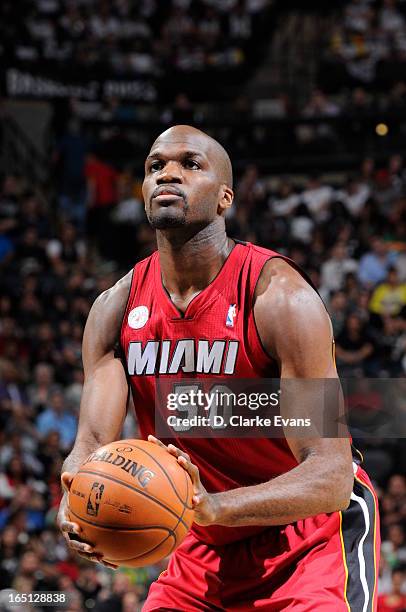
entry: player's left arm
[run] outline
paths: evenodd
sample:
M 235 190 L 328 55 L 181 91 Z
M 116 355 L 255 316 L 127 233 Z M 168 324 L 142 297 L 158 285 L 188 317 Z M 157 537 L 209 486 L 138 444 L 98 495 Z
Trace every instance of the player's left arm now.
M 263 484 L 211 494 L 206 491 L 200 481 L 198 469 L 186 454 L 169 444 L 168 451 L 178 456 L 178 461 L 190 474 L 194 485 L 195 521 L 201 525 L 218 524 L 229 526 L 270 525 L 286 524 L 318 514 L 343 510 L 348 506 L 353 485 L 353 475 L 350 442 L 348 438 L 325 438 L 316 434 L 314 437 L 286 438 L 289 446 L 298 463 L 295 468 Z M 254 312 L 258 331 L 265 349 L 279 364 L 282 382 L 288 379 L 316 379 L 337 378 L 332 349 L 332 332 L 329 317 L 318 295 L 295 269 L 283 260 L 275 259 L 267 263 L 258 282 Z M 310 416 L 302 394 L 291 397 L 290 416 L 301 418 Z

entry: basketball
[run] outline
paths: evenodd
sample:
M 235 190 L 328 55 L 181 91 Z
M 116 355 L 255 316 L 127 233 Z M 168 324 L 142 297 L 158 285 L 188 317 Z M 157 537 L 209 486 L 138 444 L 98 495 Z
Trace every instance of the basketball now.
M 89 456 L 73 479 L 68 498 L 70 520 L 79 524 L 82 530 L 80 538 L 94 545 L 97 552 L 103 553 L 105 560 L 117 565 L 137 567 L 153 564 L 170 554 L 184 539 L 193 521 L 194 512 L 192 508 L 192 484 L 189 475 L 165 449 L 146 441 L 129 439 L 114 442 L 100 448 Z

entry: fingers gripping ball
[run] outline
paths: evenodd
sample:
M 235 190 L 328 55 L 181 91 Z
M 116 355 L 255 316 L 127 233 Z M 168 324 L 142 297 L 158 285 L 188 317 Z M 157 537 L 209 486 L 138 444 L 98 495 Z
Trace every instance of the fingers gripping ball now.
M 192 508 L 192 484 L 188 474 L 166 450 L 152 443 L 141 440 L 121 440 L 102 447 L 88 457 L 73 479 L 68 496 L 69 519 L 79 524 L 82 529 L 81 538 L 94 545 L 96 550 L 102 553 L 105 560 L 117 565 L 137 567 L 155 563 L 169 554 L 183 541 L 193 521 L 194 512 Z

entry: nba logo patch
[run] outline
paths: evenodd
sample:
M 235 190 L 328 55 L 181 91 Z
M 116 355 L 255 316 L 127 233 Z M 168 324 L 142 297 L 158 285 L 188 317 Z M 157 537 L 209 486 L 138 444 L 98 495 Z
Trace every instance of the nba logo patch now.
M 236 319 L 237 311 L 236 304 L 231 304 L 233 305 L 230 305 L 227 313 L 226 322 L 226 326 L 230 327 L 234 327 L 235 317 Z
M 148 320 L 149 316 L 149 309 L 145 306 L 138 306 L 130 311 L 128 318 L 128 324 L 130 328 L 136 329 L 140 329 L 145 325 Z

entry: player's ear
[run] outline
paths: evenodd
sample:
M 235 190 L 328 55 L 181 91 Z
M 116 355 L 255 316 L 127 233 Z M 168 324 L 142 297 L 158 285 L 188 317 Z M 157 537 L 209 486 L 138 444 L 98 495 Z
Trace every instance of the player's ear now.
M 218 213 L 221 214 L 231 207 L 233 202 L 234 194 L 232 189 L 226 185 L 222 185 L 220 189 L 220 199 L 218 207 Z

